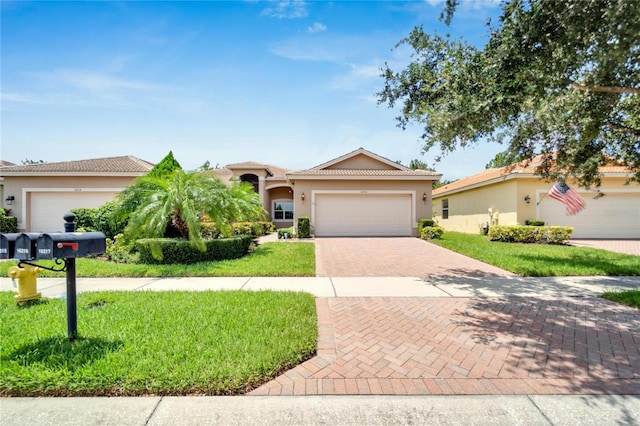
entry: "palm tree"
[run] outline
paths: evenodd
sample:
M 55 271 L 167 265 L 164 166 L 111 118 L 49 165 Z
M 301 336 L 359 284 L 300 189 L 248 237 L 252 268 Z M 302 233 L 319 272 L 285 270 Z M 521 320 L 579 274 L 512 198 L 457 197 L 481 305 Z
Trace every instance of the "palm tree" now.
M 231 223 L 238 221 L 264 218 L 264 212 L 261 201 L 250 184 L 235 182 L 229 187 L 217 178 L 209 174 L 201 172 L 189 172 L 179 169 L 168 174 L 159 176 L 147 176 L 137 179 L 134 183 L 119 194 L 118 199 L 120 203 L 119 216 L 129 217 L 129 221 L 125 231 L 125 238 L 128 242 L 143 238 L 163 238 L 168 226 L 172 225 L 178 232 L 181 238 L 187 239 L 200 249 L 205 251 L 205 245 L 202 237 L 199 218 L 203 215 L 207 215 L 223 234 L 231 235 Z

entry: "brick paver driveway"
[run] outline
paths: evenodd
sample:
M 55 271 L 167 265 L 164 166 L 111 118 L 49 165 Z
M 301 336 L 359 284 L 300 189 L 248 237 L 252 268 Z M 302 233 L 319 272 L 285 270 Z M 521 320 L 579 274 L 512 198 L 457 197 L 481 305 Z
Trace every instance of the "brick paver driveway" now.
M 502 299 L 436 298 L 317 298 L 319 337 L 317 356 L 253 391 L 252 395 L 299 395 L 364 394 L 368 395 L 431 394 L 640 394 L 640 311 L 595 298 L 561 300 L 557 299 L 515 298 Z
M 319 238 L 315 240 L 316 250 L 316 275 L 338 277 L 421 277 L 436 276 L 440 277 L 457 276 L 475 277 L 484 276 L 513 276 L 513 274 L 504 270 L 470 258 L 419 239 L 407 238 Z

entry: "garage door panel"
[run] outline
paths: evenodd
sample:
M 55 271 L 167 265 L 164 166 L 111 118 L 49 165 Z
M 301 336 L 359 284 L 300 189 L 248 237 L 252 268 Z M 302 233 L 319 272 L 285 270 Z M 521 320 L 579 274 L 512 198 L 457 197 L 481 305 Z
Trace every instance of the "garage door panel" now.
M 539 217 L 549 225 L 568 226 L 575 227 L 571 238 L 640 238 L 640 194 L 610 194 L 594 199 L 593 193 L 580 193 L 585 202 L 586 208 L 574 216 L 567 216 L 564 204 L 549 197 L 544 197 L 541 201 L 539 207 Z
M 318 194 L 315 201 L 315 236 L 411 236 L 411 196 L 407 194 Z
M 31 193 L 31 221 L 30 232 L 64 232 L 64 221 L 63 216 L 72 209 L 81 208 L 96 208 L 101 206 L 106 202 L 114 199 L 117 194 L 114 192 L 35 192 Z

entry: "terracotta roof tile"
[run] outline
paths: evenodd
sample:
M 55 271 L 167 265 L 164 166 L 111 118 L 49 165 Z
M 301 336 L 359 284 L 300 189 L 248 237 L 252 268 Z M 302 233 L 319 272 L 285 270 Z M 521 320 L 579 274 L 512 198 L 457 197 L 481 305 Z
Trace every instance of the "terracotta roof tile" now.
M 452 191 L 458 190 L 487 182 L 493 181 L 500 178 L 514 177 L 515 175 L 532 176 L 536 176 L 536 169 L 540 164 L 542 160 L 542 156 L 538 156 L 531 160 L 526 160 L 513 166 L 509 166 L 498 168 L 491 168 L 470 176 L 461 179 L 433 190 L 433 195 L 435 196 Z M 623 166 L 617 165 L 611 165 L 599 168 L 601 173 L 620 173 L 624 174 L 629 173 L 629 169 Z
M 153 164 L 133 156 L 122 156 L 120 157 L 112 157 L 73 161 L 63 162 L 41 163 L 0 167 L 0 174 L 13 175 L 45 174 L 86 173 L 93 174 L 108 173 L 117 173 L 144 174 L 153 168 Z

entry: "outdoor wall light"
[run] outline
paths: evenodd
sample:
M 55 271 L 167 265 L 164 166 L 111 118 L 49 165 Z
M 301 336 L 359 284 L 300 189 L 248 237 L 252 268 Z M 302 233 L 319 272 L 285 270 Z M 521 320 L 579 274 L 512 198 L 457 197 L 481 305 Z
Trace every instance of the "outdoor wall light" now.
M 301 198 L 303 202 L 305 199 L 305 194 L 304 191 L 301 195 Z
M 528 204 L 530 203 L 531 199 L 529 195 L 527 195 L 524 197 L 524 201 Z
M 15 200 L 15 196 L 11 195 L 7 197 L 6 200 L 5 199 L 7 205 L 12 205 L 13 201 Z
M 427 194 L 425 193 L 424 192 L 422 197 L 423 201 L 426 201 L 427 199 Z

